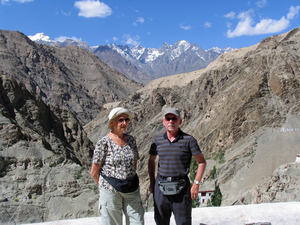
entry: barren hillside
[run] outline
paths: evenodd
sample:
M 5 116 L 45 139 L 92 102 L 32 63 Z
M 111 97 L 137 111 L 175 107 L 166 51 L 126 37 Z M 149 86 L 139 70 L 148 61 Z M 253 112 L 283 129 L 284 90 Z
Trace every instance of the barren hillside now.
M 142 190 L 145 201 L 148 197 L 147 188 L 149 182 L 147 172 L 147 164 L 149 147 L 152 139 L 155 135 L 165 130 L 161 122 L 163 110 L 169 106 L 178 107 L 181 111 L 183 119 L 182 129 L 196 137 L 203 152 L 208 161 L 208 165 L 201 189 L 212 188 L 214 181 L 209 176 L 214 165 L 217 169 L 217 179 L 223 194 L 223 205 L 229 205 L 240 199 L 242 195 L 256 186 L 265 178 L 269 177 L 278 166 L 295 161 L 295 156 L 299 151 L 300 138 L 299 134 L 300 122 L 299 111 L 300 85 L 300 61 L 299 40 L 300 32 L 298 27 L 287 33 L 267 38 L 256 45 L 221 55 L 218 59 L 210 64 L 206 69 L 162 78 L 153 81 L 123 101 L 118 104 L 132 110 L 135 116 L 128 131 L 136 137 L 142 158 L 139 164 L 140 176 L 143 180 L 142 185 Z M 95 120 L 85 126 L 88 135 L 94 143 L 108 131 L 105 126 L 110 108 L 100 113 Z M 223 156 L 222 161 L 216 158 Z M 285 128 L 289 132 L 282 132 Z
M 17 40 L 27 40 L 27 45 L 10 42 L 8 36 L 16 33 L 1 34 L 0 38 L 1 68 L 0 87 L 1 91 L 0 108 L 0 167 L 1 213 L 0 222 L 29 223 L 98 216 L 98 188 L 89 173 L 94 144 L 107 132 L 108 115 L 112 107 L 120 105 L 133 111 L 134 117 L 128 128 L 128 132 L 136 138 L 141 158 L 138 165 L 142 197 L 146 211 L 151 211 L 153 207 L 152 197 L 147 190 L 149 183 L 147 168 L 149 146 L 154 136 L 165 131 L 161 121 L 164 108 L 174 106 L 180 109 L 183 120 L 182 129 L 196 138 L 208 163 L 207 168 L 200 190 L 211 189 L 216 180 L 219 185 L 223 195 L 222 205 L 274 202 L 299 201 L 299 165 L 292 164 L 295 160 L 295 155 L 300 153 L 300 108 L 300 70 L 300 29 L 297 28 L 287 33 L 267 38 L 256 45 L 222 55 L 204 70 L 162 78 L 149 83 L 146 87 L 122 99 L 118 97 L 116 102 L 103 102 L 103 108 L 99 111 L 95 108 L 86 107 L 91 103 L 87 99 L 83 100 L 82 95 L 107 96 L 113 97 L 126 86 L 130 89 L 130 84 L 124 85 L 121 77 L 110 76 L 109 87 L 116 87 L 109 95 L 96 84 L 98 80 L 89 72 L 88 67 L 94 72 L 101 67 L 102 63 L 89 64 L 94 56 L 87 55 L 81 50 L 69 48 L 65 50 L 35 45 L 18 32 Z M 83 115 L 81 107 L 85 108 L 87 114 L 99 113 L 95 119 L 83 127 L 76 115 Z M 216 178 L 212 179 L 210 175 L 214 165 L 217 171 Z M 51 104 L 55 99 L 62 104 L 60 108 Z M 104 67 L 101 73 L 110 74 L 108 67 Z M 81 79 L 73 74 L 82 74 Z M 11 75 L 15 75 L 17 79 L 12 79 Z
M 76 115 L 84 124 L 89 122 L 97 115 L 103 104 L 120 100 L 144 86 L 140 83 L 135 82 L 127 78 L 122 74 L 112 69 L 93 54 L 77 46 L 59 47 L 52 47 L 45 45 L 35 43 L 22 33 L 15 31 L 0 30 L 0 75 L 5 75 L 25 83 L 27 89 L 37 94 L 47 103 L 66 109 L 73 111 Z

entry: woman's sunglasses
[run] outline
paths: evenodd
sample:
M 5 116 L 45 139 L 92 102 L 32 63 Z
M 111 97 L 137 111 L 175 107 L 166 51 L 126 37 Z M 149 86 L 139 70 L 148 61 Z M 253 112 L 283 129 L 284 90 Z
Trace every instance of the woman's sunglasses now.
M 128 118 L 124 119 L 122 118 L 118 120 L 119 123 L 123 123 L 125 121 L 127 123 L 131 120 Z

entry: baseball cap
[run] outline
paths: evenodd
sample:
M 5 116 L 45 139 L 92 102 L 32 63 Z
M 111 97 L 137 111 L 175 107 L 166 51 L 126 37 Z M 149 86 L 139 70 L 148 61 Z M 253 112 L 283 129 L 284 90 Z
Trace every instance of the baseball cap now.
M 180 117 L 180 113 L 178 109 L 176 108 L 167 108 L 165 111 L 163 116 L 165 117 L 165 115 L 170 114 L 172 114 Z

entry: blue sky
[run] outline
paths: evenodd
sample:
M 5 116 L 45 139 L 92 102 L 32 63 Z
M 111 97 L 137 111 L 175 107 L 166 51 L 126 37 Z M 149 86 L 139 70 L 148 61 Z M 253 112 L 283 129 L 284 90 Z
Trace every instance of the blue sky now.
M 17 30 L 28 36 L 43 33 L 52 39 L 62 41 L 66 38 L 76 39 L 87 42 L 90 46 L 94 46 L 112 43 L 133 46 L 140 44 L 145 47 L 158 48 L 165 42 L 172 45 L 179 40 L 185 40 L 191 43 L 195 43 L 203 49 L 232 47 L 236 48 L 252 46 L 266 37 L 283 33 L 300 26 L 300 0 L 195 0 L 75 0 L 0 0 L 0 29 L 16 31 Z

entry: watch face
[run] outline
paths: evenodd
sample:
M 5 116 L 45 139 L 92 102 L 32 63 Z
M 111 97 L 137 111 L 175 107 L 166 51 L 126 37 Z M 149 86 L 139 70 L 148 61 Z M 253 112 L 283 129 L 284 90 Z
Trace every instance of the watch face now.
M 199 183 L 199 181 L 194 180 L 194 183 L 198 185 Z

